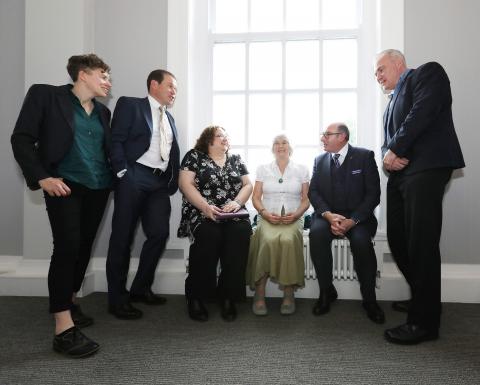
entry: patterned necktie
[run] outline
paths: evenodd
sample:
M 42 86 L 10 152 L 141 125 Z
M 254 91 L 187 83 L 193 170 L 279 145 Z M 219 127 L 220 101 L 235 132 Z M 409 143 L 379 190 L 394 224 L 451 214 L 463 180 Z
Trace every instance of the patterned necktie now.
M 341 167 L 340 166 L 340 164 L 339 159 L 340 155 L 341 154 L 337 153 L 333 155 L 333 160 L 336 167 L 337 168 Z
M 166 129 L 163 121 L 164 119 L 164 114 L 165 108 L 161 106 L 159 108 L 160 112 L 159 123 L 160 147 L 160 155 L 162 160 L 166 160 L 169 156 L 168 152 L 167 139 Z

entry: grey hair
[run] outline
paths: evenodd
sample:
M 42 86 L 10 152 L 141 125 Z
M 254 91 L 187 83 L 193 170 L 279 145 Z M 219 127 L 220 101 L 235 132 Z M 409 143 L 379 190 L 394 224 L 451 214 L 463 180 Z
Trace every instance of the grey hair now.
M 377 59 L 381 57 L 382 56 L 388 56 L 392 59 L 398 60 L 401 61 L 406 67 L 406 60 L 402 52 L 398 50 L 394 49 L 386 49 L 377 54 Z
M 344 123 L 339 123 L 337 126 L 338 133 L 339 132 L 345 134 L 347 142 L 348 140 L 349 142 L 349 134 L 350 136 L 349 130 L 346 124 Z
M 282 133 L 280 133 L 273 138 L 272 145 L 272 154 L 273 152 L 273 147 L 276 141 L 283 140 L 287 141 L 288 144 L 289 154 L 291 156 L 293 152 L 293 149 L 290 143 L 290 141 L 286 134 Z

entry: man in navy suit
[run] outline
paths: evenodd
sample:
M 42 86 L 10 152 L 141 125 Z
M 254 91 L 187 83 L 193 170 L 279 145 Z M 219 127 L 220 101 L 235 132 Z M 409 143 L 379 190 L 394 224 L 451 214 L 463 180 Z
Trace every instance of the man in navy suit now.
M 382 148 L 384 169 L 390 173 L 387 186 L 387 235 L 390 249 L 397 264 L 411 289 L 411 301 L 393 302 L 394 309 L 408 312 L 407 323 L 385 331 L 385 338 L 392 343 L 405 344 L 414 344 L 438 338 L 441 309 L 441 259 L 439 247 L 442 222 L 442 205 L 445 188 L 450 179 L 453 170 L 465 166 L 452 118 L 452 98 L 448 76 L 440 64 L 433 62 L 427 63 L 415 69 L 408 69 L 403 54 L 399 51 L 390 49 L 379 53 L 376 58 L 375 75 L 384 92 L 392 95 L 384 116 L 384 127 L 385 139 Z
M 142 312 L 131 305 L 131 302 L 143 302 L 150 305 L 160 305 L 165 303 L 166 299 L 153 293 L 151 287 L 153 283 L 157 264 L 164 250 L 169 236 L 170 198 L 178 189 L 179 149 L 174 119 L 166 109 L 173 105 L 177 90 L 177 84 L 174 74 L 164 70 L 153 70 L 147 78 L 148 97 L 144 98 L 122 97 L 117 102 L 112 121 L 112 139 L 110 156 L 113 170 L 117 177 L 114 196 L 114 212 L 112 220 L 112 228 L 107 259 L 107 269 L 109 312 L 121 319 L 136 319 L 142 317 Z M 129 292 L 126 288 L 129 267 L 131 246 L 134 236 L 135 228 L 140 218 L 146 238 L 140 255 L 138 268 Z
M 53 349 L 69 357 L 83 357 L 95 353 L 99 348 L 99 344 L 85 336 L 79 329 L 93 324 L 93 318 L 84 314 L 76 302 L 76 294 L 81 288 L 90 258 L 92 246 L 106 206 L 111 189 L 112 175 L 107 155 L 107 148 L 110 131 L 110 110 L 94 98 L 107 96 L 111 87 L 109 75 L 110 67 L 95 54 L 71 56 L 66 68 L 74 84 L 58 86 L 39 84 L 32 85 L 26 96 L 11 138 L 14 155 L 23 172 L 28 187 L 34 191 L 42 188 L 53 238 L 53 248 L 48 275 L 49 309 L 55 319 L 55 336 L 53 342 Z
M 315 316 L 329 312 L 331 303 L 337 298 L 337 293 L 332 281 L 332 261 L 331 242 L 334 238 L 345 237 L 349 239 L 354 261 L 354 265 L 360 284 L 360 288 L 363 299 L 363 305 L 369 319 L 376 323 L 385 323 L 385 316 L 376 301 L 375 285 L 377 264 L 372 241 L 377 229 L 377 221 L 373 213 L 380 200 L 380 185 L 378 171 L 373 152 L 368 150 L 349 145 L 349 130 L 344 123 L 334 123 L 329 125 L 321 140 L 324 146 L 325 153 L 315 159 L 308 197 L 315 210 L 313 216 L 309 235 L 311 255 L 320 288 L 320 296 L 313 309 Z

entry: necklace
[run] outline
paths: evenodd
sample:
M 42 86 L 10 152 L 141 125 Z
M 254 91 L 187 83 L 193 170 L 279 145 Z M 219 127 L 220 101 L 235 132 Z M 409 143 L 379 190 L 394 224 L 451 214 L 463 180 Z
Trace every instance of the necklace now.
M 278 180 L 279 185 L 280 184 L 283 183 L 283 179 L 281 176 Z

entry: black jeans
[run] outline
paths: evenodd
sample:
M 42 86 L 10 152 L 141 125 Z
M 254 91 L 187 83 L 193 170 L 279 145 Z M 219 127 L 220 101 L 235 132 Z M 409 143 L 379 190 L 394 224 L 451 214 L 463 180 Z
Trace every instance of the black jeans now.
M 53 241 L 53 249 L 48 276 L 48 281 L 50 308 L 52 314 L 70 309 L 72 305 L 72 295 L 80 290 L 90 258 L 92 246 L 100 223 L 102 219 L 110 191 L 109 189 L 95 190 L 90 189 L 80 184 L 65 180 L 64 182 L 71 188 L 71 195 L 64 197 L 52 197 L 44 193 L 47 211 L 52 231 Z
M 187 299 L 229 299 L 235 301 L 240 301 L 246 298 L 246 287 L 245 276 L 251 231 L 250 223 L 246 220 L 217 222 L 207 220 L 198 226 L 194 234 L 195 238 L 194 243 L 190 246 L 189 261 L 189 273 L 184 284 Z M 217 265 L 220 258 L 221 272 L 217 282 Z

